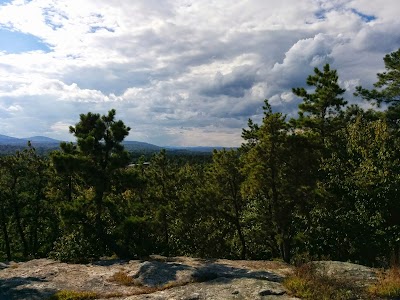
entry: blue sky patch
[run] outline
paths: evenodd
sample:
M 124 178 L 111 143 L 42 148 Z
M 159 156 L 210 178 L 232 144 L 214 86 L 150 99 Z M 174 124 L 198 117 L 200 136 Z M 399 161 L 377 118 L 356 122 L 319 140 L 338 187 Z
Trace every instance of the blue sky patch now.
M 320 10 L 318 11 L 314 14 L 316 18 L 320 20 L 324 20 L 325 18 L 326 11 L 324 10 Z
M 93 33 L 94 33 L 100 30 L 104 30 L 103 29 L 109 32 L 115 32 L 115 30 L 114 29 L 102 26 L 91 26 L 90 28 L 90 32 Z
M 352 12 L 359 16 L 363 21 L 368 22 L 375 20 L 376 20 L 376 17 L 372 15 L 370 15 L 364 14 L 359 11 L 355 9 L 352 9 Z
M 46 52 L 50 52 L 50 48 L 38 38 L 32 35 L 19 32 L 11 31 L 0 27 L 0 51 L 4 51 L 8 53 L 20 53 L 30 51 L 41 50 Z

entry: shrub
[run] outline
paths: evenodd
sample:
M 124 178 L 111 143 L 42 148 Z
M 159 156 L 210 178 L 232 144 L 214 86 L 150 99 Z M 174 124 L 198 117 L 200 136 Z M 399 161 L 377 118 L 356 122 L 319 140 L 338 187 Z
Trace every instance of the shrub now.
M 374 285 L 369 287 L 368 292 L 376 297 L 396 298 L 400 297 L 400 272 L 399 268 L 393 268 L 381 273 L 378 278 L 378 282 Z
M 86 263 L 95 260 L 99 259 L 100 255 L 96 247 L 98 243 L 93 236 L 85 235 L 82 228 L 78 228 L 78 229 L 71 232 L 62 236 L 55 242 L 53 250 L 50 254 L 51 258 L 64 262 L 81 263 Z

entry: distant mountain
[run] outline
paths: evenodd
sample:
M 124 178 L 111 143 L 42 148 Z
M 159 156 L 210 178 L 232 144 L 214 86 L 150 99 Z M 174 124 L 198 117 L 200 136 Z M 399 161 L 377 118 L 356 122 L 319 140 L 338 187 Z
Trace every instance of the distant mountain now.
M 20 139 L 4 135 L 0 135 L 0 144 L 9 145 L 14 145 L 23 143 L 27 144 L 25 143 L 27 142 Z
M 159 151 L 163 148 L 156 145 L 144 142 L 132 141 L 124 141 L 123 144 L 128 151 Z
M 62 141 L 58 140 L 43 136 L 33 136 L 35 137 L 24 138 L 21 140 L 30 141 L 34 143 L 43 143 L 54 144 L 58 144 Z
M 228 147 L 214 146 L 216 147 L 210 146 L 195 146 L 191 147 L 179 146 L 181 147 L 173 146 L 169 146 L 164 148 L 174 150 L 185 150 L 191 152 L 202 152 L 206 153 L 213 152 L 213 150 L 217 150 L 228 149 L 226 150 L 233 149 L 237 149 L 237 147 Z
M 134 141 L 124 141 L 123 144 L 128 151 L 133 152 L 158 152 L 162 149 L 175 152 L 188 152 L 207 153 L 211 153 L 214 149 L 221 150 L 226 147 L 208 147 L 209 146 L 187 147 L 172 146 L 162 147 L 152 144 L 144 142 Z M 11 146 L 26 147 L 29 140 L 34 147 L 39 147 L 52 150 L 58 147 L 61 141 L 51 138 L 44 136 L 36 136 L 25 138 L 17 138 L 4 135 L 0 135 L 0 146 Z M 227 146 L 226 149 L 235 149 Z
M 61 142 L 58 140 L 42 136 L 37 136 L 25 138 L 17 138 L 4 135 L 0 135 L 0 145 L 27 145 L 27 142 L 30 141 L 35 145 L 40 144 L 58 144 Z
M 32 142 L 34 146 L 50 147 L 54 147 L 55 145 L 59 145 L 61 141 L 51 138 L 44 136 L 36 136 L 24 138 L 17 138 L 4 135 L 0 135 L 0 145 L 11 145 L 26 146 L 28 141 Z M 144 151 L 142 150 L 151 151 L 160 151 L 162 148 L 158 146 L 151 144 L 143 142 L 133 141 L 124 141 L 123 144 L 128 151 Z

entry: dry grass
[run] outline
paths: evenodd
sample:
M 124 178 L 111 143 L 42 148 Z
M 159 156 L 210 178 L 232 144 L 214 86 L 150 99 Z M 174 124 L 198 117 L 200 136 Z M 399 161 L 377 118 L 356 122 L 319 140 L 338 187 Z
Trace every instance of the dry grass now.
M 138 280 L 128 275 L 126 271 L 121 270 L 117 272 L 108 279 L 108 281 L 116 283 L 121 285 L 128 286 L 136 287 L 136 289 L 132 290 L 124 296 L 129 296 L 146 294 L 150 294 L 155 292 L 160 291 L 166 290 L 174 287 L 183 286 L 189 283 L 176 282 L 172 281 L 167 283 L 161 286 L 155 286 L 153 287 L 145 286 Z M 111 295 L 102 295 L 103 298 L 110 298 L 113 296 Z
M 392 299 L 396 299 L 400 298 L 400 268 L 393 268 L 386 271 L 381 272 L 378 277 L 378 281 L 375 285 L 368 287 L 368 292 L 372 295 L 376 297 L 382 297 Z
M 105 293 L 107 294 L 93 292 L 83 291 L 85 292 L 80 291 L 62 290 L 53 295 L 49 298 L 46 300 L 85 300 L 96 299 L 100 298 L 105 299 L 120 297 L 129 296 L 122 293 Z
M 135 291 L 130 292 L 128 296 L 138 295 L 149 294 L 170 289 L 176 287 L 187 285 L 189 283 L 184 283 L 172 282 L 172 281 L 167 283 L 162 286 L 151 287 L 143 286 L 139 289 Z
M 340 300 L 363 299 L 373 299 L 364 291 L 351 282 L 329 277 L 318 272 L 315 269 L 311 264 L 306 264 L 297 268 L 292 276 L 290 276 L 282 282 L 292 294 L 302 299 L 315 300 Z
M 248 269 L 257 270 L 278 270 L 282 269 L 291 268 L 291 266 L 283 262 L 277 261 L 266 261 L 262 260 L 258 261 L 246 261 L 242 260 L 235 263 L 235 261 L 230 261 L 225 264 L 229 265 L 233 265 L 236 267 L 243 267 Z
M 169 289 L 175 287 L 186 285 L 188 283 L 182 283 L 170 282 L 162 286 L 156 287 L 138 286 L 138 289 L 131 291 L 127 293 L 107 293 L 85 292 L 80 292 L 76 291 L 64 290 L 58 292 L 51 296 L 48 300 L 81 300 L 100 299 L 98 298 L 106 299 L 118 297 L 125 297 L 137 295 L 142 295 L 149 294 Z M 119 273 L 116 278 L 124 278 Z
M 96 293 L 92 292 L 83 292 L 71 291 L 63 290 L 58 292 L 51 296 L 48 300 L 83 300 L 96 299 L 100 296 Z
M 111 276 L 108 280 L 108 281 L 116 283 L 121 285 L 128 286 L 141 286 L 141 283 L 137 280 L 127 274 L 127 272 L 123 271 L 118 271 L 118 272 Z

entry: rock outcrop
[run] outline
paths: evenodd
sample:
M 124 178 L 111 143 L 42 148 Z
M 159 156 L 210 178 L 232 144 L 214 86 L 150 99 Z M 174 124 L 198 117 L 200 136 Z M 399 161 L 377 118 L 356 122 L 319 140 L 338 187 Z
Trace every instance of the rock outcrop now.
M 149 299 L 160 300 L 167 299 L 186 300 L 209 299 L 262 299 L 293 300 L 281 283 L 286 276 L 292 272 L 293 268 L 285 263 L 266 261 L 251 261 L 207 260 L 183 257 L 169 258 L 154 256 L 146 261 L 133 260 L 129 261 L 117 260 L 104 260 L 88 264 L 66 264 L 47 259 L 38 259 L 20 263 L 0 263 L 0 299 L 7 300 L 25 300 L 46 299 L 59 290 L 88 291 L 96 293 L 99 299 Z M 374 281 L 374 273 L 371 269 L 351 264 L 332 262 L 319 262 L 318 268 L 330 274 L 342 276 L 360 276 L 360 280 Z

